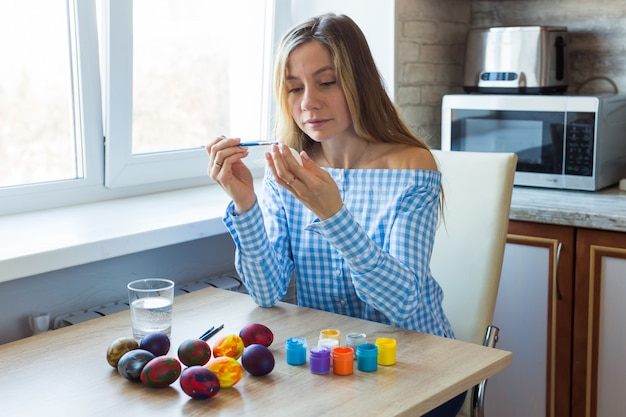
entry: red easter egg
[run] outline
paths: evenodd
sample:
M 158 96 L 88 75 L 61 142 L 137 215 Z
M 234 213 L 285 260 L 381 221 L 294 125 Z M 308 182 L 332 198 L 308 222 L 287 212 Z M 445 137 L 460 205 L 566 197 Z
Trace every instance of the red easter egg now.
M 180 377 L 180 384 L 183 391 L 189 396 L 194 399 L 206 399 L 217 395 L 221 388 L 219 380 L 216 374 L 212 371 L 202 366 L 191 366 L 183 371 Z
M 205 367 L 215 373 L 219 380 L 221 388 L 228 388 L 233 386 L 241 379 L 243 372 L 243 368 L 239 362 L 231 357 L 227 356 L 222 356 L 210 360 Z
M 213 346 L 213 356 L 218 357 L 227 356 L 236 359 L 240 358 L 243 352 L 244 348 L 244 343 L 242 339 L 238 335 L 234 334 L 230 334 L 221 337 L 217 340 L 215 342 Z
M 178 356 L 181 362 L 186 366 L 203 365 L 207 363 L 210 359 L 212 354 L 210 346 L 204 341 L 200 339 L 187 339 L 180 344 L 178 350 Z
M 238 335 L 242 338 L 245 348 L 253 344 L 259 344 L 268 347 L 273 343 L 274 336 L 271 330 L 267 326 L 258 323 L 255 323 L 244 326 Z
M 145 365 L 140 375 L 140 379 L 143 384 L 155 388 L 161 388 L 166 387 L 173 383 L 180 376 L 182 368 L 180 363 L 175 357 L 157 356 Z

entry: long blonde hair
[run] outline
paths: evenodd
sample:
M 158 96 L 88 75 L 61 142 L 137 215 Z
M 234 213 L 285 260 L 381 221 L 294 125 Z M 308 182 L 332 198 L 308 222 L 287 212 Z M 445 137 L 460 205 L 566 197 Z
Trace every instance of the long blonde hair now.
M 280 43 L 275 64 L 274 79 L 274 91 L 278 106 L 275 124 L 275 140 L 282 142 L 298 150 L 309 150 L 315 142 L 299 129 L 292 117 L 287 101 L 287 89 L 285 85 L 289 55 L 296 48 L 310 41 L 318 41 L 329 51 L 339 83 L 346 98 L 356 134 L 368 141 L 375 141 L 408 144 L 428 149 L 426 142 L 411 131 L 400 117 L 396 108 L 386 92 L 383 80 L 377 68 L 364 34 L 352 19 L 344 15 L 324 14 L 310 19 L 294 27 L 285 34 Z

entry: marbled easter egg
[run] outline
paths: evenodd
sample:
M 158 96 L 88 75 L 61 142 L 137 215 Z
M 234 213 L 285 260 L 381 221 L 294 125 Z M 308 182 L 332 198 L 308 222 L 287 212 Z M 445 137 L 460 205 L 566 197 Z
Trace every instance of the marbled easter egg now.
M 194 399 L 205 399 L 210 398 L 218 394 L 221 388 L 219 380 L 216 374 L 212 371 L 202 366 L 192 366 L 182 371 L 180 378 L 180 384 L 183 391 L 189 396 Z
M 243 369 L 239 362 L 231 357 L 227 356 L 222 356 L 220 357 L 214 358 L 207 363 L 205 367 L 215 373 L 218 378 L 221 388 L 227 388 L 231 387 L 241 380 Z
M 204 365 L 210 360 L 212 354 L 210 346 L 203 340 L 199 339 L 187 339 L 180 344 L 177 352 L 180 360 L 185 366 Z
M 132 350 L 139 348 L 139 344 L 134 338 L 130 337 L 121 337 L 114 340 L 108 347 L 106 357 L 108 362 L 112 367 L 117 368 L 118 363 L 121 357 L 126 353 Z
M 161 356 L 157 356 L 148 362 L 143 368 L 140 375 L 140 380 L 144 385 L 155 388 L 161 388 L 166 387 L 173 383 L 180 376 L 182 369 L 180 362 L 175 357 Z
M 213 357 L 219 357 L 226 356 L 235 359 L 239 359 L 243 352 L 245 346 L 243 341 L 241 337 L 235 334 L 228 334 L 217 339 L 213 345 Z
M 161 356 L 165 355 L 169 352 L 170 346 L 170 338 L 166 334 L 158 332 L 154 332 L 146 335 L 141 339 L 139 347 L 152 353 L 156 356 Z
M 274 336 L 271 330 L 266 326 L 262 324 L 258 323 L 253 323 L 247 325 L 242 328 L 239 334 L 244 343 L 244 346 L 247 347 L 253 344 L 259 344 L 268 347 L 273 343 Z
M 272 353 L 266 346 L 259 344 L 252 344 L 245 349 L 241 359 L 242 367 L 249 373 L 254 376 L 263 376 L 269 374 L 273 369 L 276 362 Z
M 117 366 L 118 371 L 123 377 L 132 381 L 139 381 L 141 372 L 146 364 L 150 361 L 155 358 L 155 355 L 148 351 L 141 349 L 134 349 L 124 354 L 120 359 Z

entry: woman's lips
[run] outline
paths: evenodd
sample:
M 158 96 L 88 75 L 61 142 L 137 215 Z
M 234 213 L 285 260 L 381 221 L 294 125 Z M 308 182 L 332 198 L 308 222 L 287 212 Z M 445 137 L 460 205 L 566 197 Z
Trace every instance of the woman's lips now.
M 305 122 L 306 125 L 313 129 L 318 129 L 324 126 L 330 119 L 310 119 L 306 121 Z

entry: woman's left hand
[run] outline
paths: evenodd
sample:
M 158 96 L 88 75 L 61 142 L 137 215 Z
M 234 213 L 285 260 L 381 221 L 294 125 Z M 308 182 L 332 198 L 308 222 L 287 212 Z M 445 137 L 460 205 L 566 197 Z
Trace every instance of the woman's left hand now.
M 304 150 L 300 155 L 302 159 L 302 166 L 293 155 L 289 147 L 283 144 L 272 145 L 272 151 L 266 153 L 267 162 L 277 182 L 286 188 L 322 220 L 326 219 L 337 213 L 343 205 L 337 184 L 329 174 L 309 158 Z

